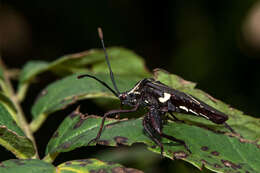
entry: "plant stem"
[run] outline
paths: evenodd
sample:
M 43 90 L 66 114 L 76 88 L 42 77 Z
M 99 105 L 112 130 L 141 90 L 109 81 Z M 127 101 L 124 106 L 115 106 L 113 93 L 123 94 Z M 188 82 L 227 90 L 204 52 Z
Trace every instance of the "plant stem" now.
M 45 156 L 42 160 L 49 163 L 52 163 L 59 154 L 60 153 L 51 153 L 53 154 L 49 154 Z
M 41 114 L 39 115 L 35 118 L 34 119 L 30 124 L 29 126 L 31 131 L 34 133 L 35 132 L 39 129 L 44 122 L 46 120 L 47 116 L 46 114 Z
M 6 93 L 10 98 L 15 106 L 15 107 L 17 111 L 17 117 L 19 128 L 20 126 L 28 138 L 32 141 L 34 148 L 36 152 L 35 156 L 33 157 L 38 158 L 39 158 L 36 143 L 28 124 L 22 109 L 16 95 L 12 85 L 10 81 L 10 79 L 6 68 L 1 58 L 0 56 L 0 66 L 3 70 L 5 83 L 8 89 L 8 93 Z

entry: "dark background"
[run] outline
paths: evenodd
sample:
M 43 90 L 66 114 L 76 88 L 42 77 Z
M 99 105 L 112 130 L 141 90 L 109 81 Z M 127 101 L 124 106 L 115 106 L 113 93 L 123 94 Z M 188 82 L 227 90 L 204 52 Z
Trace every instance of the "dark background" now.
M 241 110 L 250 115 L 259 116 L 258 102 L 260 82 L 257 77 L 260 73 L 259 67 L 260 29 L 260 4 L 255 0 L 239 1 L 235 0 L 223 1 L 215 1 L 199 0 L 195 1 L 183 0 L 154 1 L 114 0 L 85 1 L 81 0 L 73 1 L 39 1 L 31 0 L 23 1 L 1 0 L 0 5 L 0 50 L 2 58 L 7 66 L 11 68 L 21 68 L 28 60 L 37 59 L 52 61 L 65 54 L 74 53 L 93 48 L 101 47 L 97 35 L 96 27 L 102 26 L 107 47 L 112 46 L 122 46 L 133 50 L 144 58 L 149 69 L 160 68 L 179 75 L 186 79 L 198 83 L 198 87 L 232 106 Z

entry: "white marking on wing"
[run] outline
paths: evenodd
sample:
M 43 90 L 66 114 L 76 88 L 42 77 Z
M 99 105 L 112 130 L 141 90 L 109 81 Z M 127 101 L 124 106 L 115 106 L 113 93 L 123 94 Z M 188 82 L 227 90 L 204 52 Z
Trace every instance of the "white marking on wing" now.
M 189 95 L 188 95 L 190 98 L 198 104 L 200 104 L 200 102 L 193 97 Z
M 205 115 L 201 113 L 199 113 L 200 115 L 207 119 L 208 119 L 210 118 Z
M 140 81 L 137 85 L 136 83 L 136 86 L 128 92 L 128 94 L 132 93 L 139 94 L 141 93 L 136 91 L 138 88 L 139 90 Z
M 171 96 L 172 95 L 168 93 L 164 93 L 164 95 L 165 96 L 161 97 L 158 98 L 161 103 L 163 103 L 169 100 Z
M 199 114 L 194 111 L 190 109 L 188 110 L 196 115 L 197 115 Z
M 187 112 L 189 112 L 189 109 L 184 106 L 179 106 L 179 108 L 186 111 Z

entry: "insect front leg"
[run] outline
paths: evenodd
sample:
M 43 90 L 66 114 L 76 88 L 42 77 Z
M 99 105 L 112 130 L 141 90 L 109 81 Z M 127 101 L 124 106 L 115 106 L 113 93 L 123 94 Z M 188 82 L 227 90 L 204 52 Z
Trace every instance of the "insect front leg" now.
M 107 116 L 112 115 L 120 113 L 125 113 L 134 112 L 138 109 L 139 105 L 140 104 L 136 104 L 134 108 L 129 110 L 112 110 L 104 114 L 103 118 L 102 116 L 102 120 L 97 136 L 88 143 L 87 145 L 89 145 L 93 142 L 97 142 L 99 139 L 101 135 L 104 125 L 106 117 L 109 117 Z

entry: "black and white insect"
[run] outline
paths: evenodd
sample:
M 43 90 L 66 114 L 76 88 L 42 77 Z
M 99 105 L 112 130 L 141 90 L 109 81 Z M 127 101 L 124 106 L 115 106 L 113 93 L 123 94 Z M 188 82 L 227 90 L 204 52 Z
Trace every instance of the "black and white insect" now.
M 133 108 L 132 109 L 126 110 L 121 109 L 119 110 L 111 110 L 104 114 L 100 127 L 99 131 L 96 137 L 88 143 L 97 142 L 100 138 L 106 117 L 117 114 L 122 113 L 134 112 L 141 106 L 147 108 L 148 112 L 143 119 L 143 124 L 144 130 L 150 137 L 161 149 L 161 154 L 163 154 L 164 147 L 161 141 L 161 137 L 166 138 L 172 141 L 177 142 L 184 146 L 188 152 L 192 153 L 185 142 L 172 136 L 166 134 L 162 132 L 163 124 L 164 120 L 166 116 L 165 113 L 170 113 L 175 120 L 180 121 L 173 114 L 173 112 L 181 113 L 190 114 L 202 117 L 211 121 L 217 124 L 223 124 L 227 128 L 233 133 L 235 133 L 233 130 L 226 122 L 228 119 L 227 115 L 217 110 L 196 98 L 192 96 L 182 92 L 169 87 L 160 82 L 150 78 L 147 78 L 140 81 L 130 90 L 125 92 L 121 92 L 118 90 L 110 64 L 104 43 L 102 29 L 98 28 L 99 37 L 100 37 L 104 51 L 106 60 L 110 73 L 110 77 L 114 87 L 114 90 L 107 84 L 94 76 L 86 74 L 78 76 L 78 78 L 89 77 L 94 79 L 99 82 L 111 91 L 115 96 L 119 98 L 122 105 L 127 105 Z

